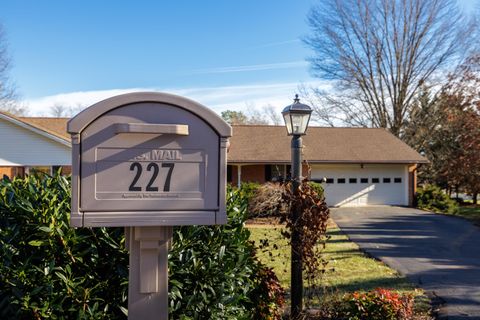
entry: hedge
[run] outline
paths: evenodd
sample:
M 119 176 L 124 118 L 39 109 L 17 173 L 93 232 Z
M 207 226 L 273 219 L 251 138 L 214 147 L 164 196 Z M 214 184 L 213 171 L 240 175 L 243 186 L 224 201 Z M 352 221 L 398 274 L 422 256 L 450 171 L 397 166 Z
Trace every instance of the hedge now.
M 458 204 L 445 193 L 437 186 L 433 185 L 425 185 L 424 187 L 418 188 L 415 199 L 416 206 L 421 209 L 423 209 L 435 212 L 440 212 L 453 214 L 458 213 Z
M 64 176 L 32 175 L 22 179 L 0 179 L 0 294 L 0 319 L 125 319 L 127 311 L 128 269 L 128 254 L 124 247 L 124 237 L 123 228 L 69 228 L 68 221 L 70 206 L 70 180 Z M 170 317 L 176 319 L 204 319 L 208 318 L 237 319 L 267 318 L 278 319 L 283 297 L 283 292 L 274 274 L 255 259 L 255 249 L 249 241 L 249 231 L 242 226 L 246 218 L 246 200 L 236 192 L 230 191 L 228 201 L 228 225 L 221 226 L 181 227 L 174 230 L 173 246 L 169 256 L 170 300 Z

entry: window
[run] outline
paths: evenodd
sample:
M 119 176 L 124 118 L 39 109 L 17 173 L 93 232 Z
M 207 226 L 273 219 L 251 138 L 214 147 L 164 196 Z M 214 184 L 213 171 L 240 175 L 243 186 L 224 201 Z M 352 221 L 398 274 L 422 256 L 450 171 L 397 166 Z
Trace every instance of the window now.
M 402 178 L 396 177 L 398 178 L 394 178 L 394 183 L 402 183 Z
M 357 183 L 357 178 L 349 178 L 349 183 L 353 183 L 351 184 L 356 183 Z
M 327 178 L 326 181 L 327 184 L 333 184 L 334 183 L 334 179 L 332 178 Z
M 391 178 L 383 178 L 383 183 L 390 183 L 391 182 Z
M 361 178 L 360 181 L 362 183 L 368 183 L 368 178 Z
M 338 180 L 337 178 L 337 183 L 342 184 L 344 184 L 346 180 L 345 178 L 339 178 Z
M 285 165 L 265 165 L 265 181 L 274 181 L 272 182 L 284 181 L 285 175 Z
M 379 178 L 372 178 L 372 183 L 379 183 L 380 179 L 379 181 Z

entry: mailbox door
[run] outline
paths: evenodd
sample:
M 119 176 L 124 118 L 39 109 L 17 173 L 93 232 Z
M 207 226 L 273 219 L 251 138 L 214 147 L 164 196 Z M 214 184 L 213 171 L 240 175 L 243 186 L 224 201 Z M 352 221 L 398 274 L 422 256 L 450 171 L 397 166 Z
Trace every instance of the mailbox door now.
M 157 102 L 143 102 L 121 106 L 108 112 L 89 124 L 81 134 L 81 167 L 80 210 L 86 214 L 90 211 L 97 212 L 111 212 L 186 211 L 198 210 L 215 211 L 219 209 L 219 165 L 220 139 L 217 133 L 202 119 L 181 107 Z

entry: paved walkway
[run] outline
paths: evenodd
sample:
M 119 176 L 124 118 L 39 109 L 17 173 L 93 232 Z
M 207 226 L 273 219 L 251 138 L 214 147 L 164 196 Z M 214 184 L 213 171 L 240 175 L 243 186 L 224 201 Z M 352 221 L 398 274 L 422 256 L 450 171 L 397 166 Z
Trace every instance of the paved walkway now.
M 433 296 L 437 296 L 444 300 L 445 304 L 441 307 L 439 315 L 441 319 L 480 319 L 480 229 L 469 222 L 459 218 L 438 215 L 410 208 L 380 206 L 376 207 L 348 208 L 335 208 L 331 209 L 332 214 L 335 221 L 345 233 L 365 251 L 408 277 Z

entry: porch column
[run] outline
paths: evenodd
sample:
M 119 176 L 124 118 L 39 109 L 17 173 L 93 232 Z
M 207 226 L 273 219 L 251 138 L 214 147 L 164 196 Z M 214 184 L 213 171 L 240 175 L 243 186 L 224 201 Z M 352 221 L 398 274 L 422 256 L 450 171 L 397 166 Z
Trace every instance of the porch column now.
M 240 188 L 241 184 L 241 165 L 237 165 L 237 187 Z

